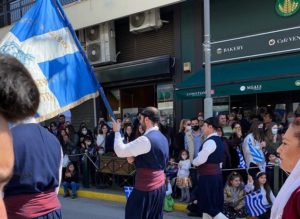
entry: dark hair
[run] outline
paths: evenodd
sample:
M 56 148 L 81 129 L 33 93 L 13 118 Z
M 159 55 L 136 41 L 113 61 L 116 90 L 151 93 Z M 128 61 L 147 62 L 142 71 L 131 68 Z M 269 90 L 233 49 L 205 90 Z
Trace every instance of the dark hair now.
M 211 118 L 206 118 L 208 119 L 204 120 L 204 123 L 208 124 L 206 125 L 211 125 L 215 130 L 220 127 L 218 120 L 214 117 L 209 117 Z
M 270 197 L 271 189 L 267 181 L 266 182 L 263 186 L 266 191 L 266 198 L 269 204 L 272 204 L 271 198 Z M 260 177 L 264 175 L 267 176 L 265 172 L 258 172 L 256 176 L 255 182 L 254 184 L 255 188 L 254 186 L 254 191 L 256 191 L 260 189 L 260 186 L 258 180 Z
M 263 122 L 259 121 L 253 121 L 249 131 L 249 133 L 252 133 L 255 140 L 259 141 L 263 140 L 264 136 L 263 137 L 263 133 L 260 132 L 258 126 L 263 124 Z
M 15 121 L 22 120 L 35 114 L 39 105 L 40 97 L 39 91 L 35 83 L 27 69 L 15 58 L 11 56 L 0 54 L 0 113 L 6 119 L 9 121 Z
M 236 121 L 231 124 L 231 127 L 233 130 L 236 125 L 240 125 L 241 129 L 242 128 L 241 123 Z
M 189 151 L 184 149 L 185 150 L 181 150 L 179 154 L 179 160 L 181 160 L 181 156 L 183 152 L 186 152 L 187 154 L 187 159 L 189 159 L 190 155 L 189 156 Z
M 158 123 L 160 119 L 160 117 L 158 109 L 154 107 L 146 107 L 140 114 L 144 116 L 144 117 L 148 117 L 153 123 Z
M 196 117 L 194 117 L 189 120 L 191 121 L 198 121 L 198 118 Z

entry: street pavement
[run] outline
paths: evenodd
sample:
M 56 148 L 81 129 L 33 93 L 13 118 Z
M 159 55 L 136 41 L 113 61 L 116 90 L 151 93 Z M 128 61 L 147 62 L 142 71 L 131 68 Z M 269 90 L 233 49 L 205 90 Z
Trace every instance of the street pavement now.
M 125 207 L 124 203 L 113 202 L 94 199 L 80 198 L 74 199 L 68 198 L 64 198 L 60 195 L 59 198 L 62 204 L 62 209 L 63 219 L 120 219 L 124 218 Z M 179 212 L 175 211 L 168 213 L 164 213 L 164 219 L 177 219 L 190 218 L 183 212 Z

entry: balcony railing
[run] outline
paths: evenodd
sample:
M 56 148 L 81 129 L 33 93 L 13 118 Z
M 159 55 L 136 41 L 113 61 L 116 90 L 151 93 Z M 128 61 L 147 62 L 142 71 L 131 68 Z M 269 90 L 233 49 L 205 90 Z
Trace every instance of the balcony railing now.
M 10 25 L 16 22 L 21 19 L 24 14 L 30 9 L 32 5 L 36 0 L 0 0 L 0 28 L 6 26 Z M 79 2 L 81 0 L 60 0 L 61 4 L 64 5 L 70 4 L 75 2 Z

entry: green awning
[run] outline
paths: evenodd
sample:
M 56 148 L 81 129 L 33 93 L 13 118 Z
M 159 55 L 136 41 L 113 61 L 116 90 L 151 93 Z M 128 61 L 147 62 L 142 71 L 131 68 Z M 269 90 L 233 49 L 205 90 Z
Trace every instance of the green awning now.
M 129 62 L 124 63 L 116 64 L 100 67 L 95 68 L 96 78 L 102 83 L 109 83 L 127 80 L 135 80 L 140 78 L 155 77 L 163 75 L 169 75 L 171 79 L 172 70 L 171 66 L 172 58 L 169 56 L 160 56 L 158 57 L 150 58 Z
M 300 89 L 300 54 L 295 55 L 281 56 L 255 60 L 217 65 L 212 65 L 212 96 L 222 96 L 237 95 L 257 93 L 271 92 L 292 90 L 296 90 Z M 202 69 L 176 86 L 175 91 L 176 97 L 180 99 L 205 97 L 205 74 L 203 69 Z

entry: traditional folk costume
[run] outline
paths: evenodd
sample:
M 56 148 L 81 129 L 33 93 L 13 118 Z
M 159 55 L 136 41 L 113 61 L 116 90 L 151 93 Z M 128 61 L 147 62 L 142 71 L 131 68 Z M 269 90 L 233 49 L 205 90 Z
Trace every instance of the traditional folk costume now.
M 273 204 L 271 212 L 271 219 L 299 219 L 300 217 L 300 159 L 280 190 Z
M 203 213 L 203 218 L 208 218 L 212 217 L 217 219 L 218 218 L 226 218 L 222 213 L 224 200 L 223 183 L 222 175 L 221 170 L 221 164 L 223 160 L 224 152 L 224 146 L 220 137 L 215 133 L 209 134 L 201 147 L 197 157 L 193 161 L 193 165 L 198 167 L 197 168 L 199 176 L 197 196 L 199 213 Z
M 135 180 L 135 186 L 128 200 L 127 201 L 125 213 L 125 219 L 159 219 L 163 218 L 163 204 L 166 191 L 164 170 L 168 162 L 169 151 L 167 138 L 158 130 L 156 126 L 147 130 L 144 135 L 127 144 L 122 143 L 121 133 L 117 132 L 115 134 L 115 142 L 114 147 L 116 154 L 120 157 L 129 157 L 134 156 L 135 158 L 136 175 Z
M 15 163 L 13 175 L 10 181 L 5 187 L 4 198 L 8 216 L 9 219 L 27 219 L 31 218 L 44 219 L 57 219 L 61 218 L 60 202 L 57 195 L 61 174 L 62 153 L 60 144 L 56 137 L 47 130 L 38 124 L 21 124 L 11 129 L 13 140 Z

